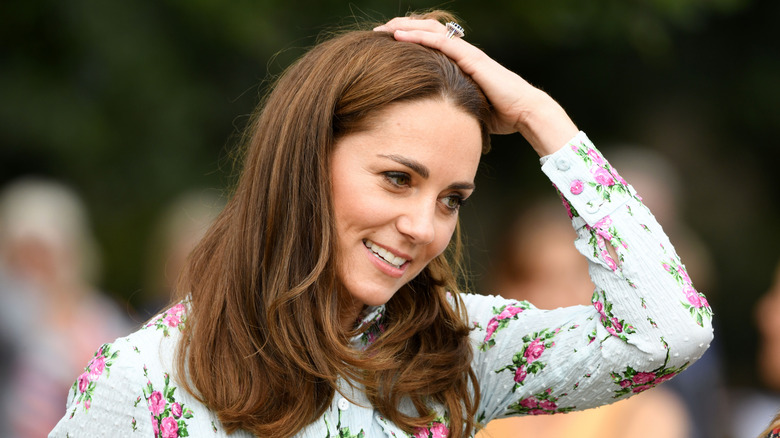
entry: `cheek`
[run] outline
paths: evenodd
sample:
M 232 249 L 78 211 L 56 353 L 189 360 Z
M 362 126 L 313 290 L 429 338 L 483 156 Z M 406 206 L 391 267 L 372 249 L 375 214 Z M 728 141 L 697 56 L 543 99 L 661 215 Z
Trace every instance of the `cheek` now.
M 348 237 L 344 233 L 365 231 L 366 229 L 375 227 L 386 219 L 386 208 L 382 208 L 382 205 L 376 197 L 366 193 L 366 190 L 359 187 L 341 187 L 345 190 L 334 191 L 334 213 L 337 230 L 342 238 Z
M 445 251 L 451 240 L 457 224 L 456 219 L 442 224 L 438 227 L 437 227 L 435 240 L 429 245 L 428 258 L 427 262 L 440 255 Z

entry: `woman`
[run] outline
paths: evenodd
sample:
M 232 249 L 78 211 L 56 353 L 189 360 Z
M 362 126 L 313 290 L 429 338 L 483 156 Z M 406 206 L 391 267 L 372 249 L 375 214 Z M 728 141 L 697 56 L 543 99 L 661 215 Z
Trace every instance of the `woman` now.
M 103 433 L 174 436 L 234 433 L 238 436 L 366 437 L 385 436 L 468 436 L 485 421 L 505 415 L 565 412 L 609 403 L 667 380 L 701 355 L 711 339 L 710 312 L 703 297 L 694 290 L 670 244 L 654 220 L 555 101 L 460 38 L 457 26 L 440 24 L 440 12 L 425 19 L 397 18 L 371 31 L 346 33 L 318 45 L 285 72 L 265 101 L 249 132 L 245 166 L 233 198 L 194 252 L 178 288 L 185 303 L 175 305 L 139 332 L 102 347 L 72 389 L 67 413 L 51 436 Z M 581 250 L 591 261 L 595 285 L 594 305 L 541 312 L 526 303 L 458 293 L 456 278 L 460 242 L 456 233 L 458 208 L 472 194 L 480 155 L 488 149 L 488 133 L 521 132 L 544 160 L 543 169 L 569 200 Z

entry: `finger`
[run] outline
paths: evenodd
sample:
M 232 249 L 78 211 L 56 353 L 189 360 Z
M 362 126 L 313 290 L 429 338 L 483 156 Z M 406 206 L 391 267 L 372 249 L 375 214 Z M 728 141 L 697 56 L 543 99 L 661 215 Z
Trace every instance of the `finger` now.
M 385 24 L 374 29 L 374 30 L 378 30 L 392 32 L 399 30 L 409 31 L 416 30 L 420 30 L 432 32 L 446 32 L 446 29 L 444 25 L 437 21 L 432 19 L 417 19 L 409 17 L 396 17 Z
M 439 31 L 433 32 L 421 30 L 396 30 L 394 34 L 395 39 L 399 41 L 410 42 L 419 44 L 439 50 L 456 62 L 467 74 L 473 74 L 476 69 L 475 64 L 479 61 L 484 61 L 484 54 L 482 51 L 461 38 L 448 38 L 444 31 Z

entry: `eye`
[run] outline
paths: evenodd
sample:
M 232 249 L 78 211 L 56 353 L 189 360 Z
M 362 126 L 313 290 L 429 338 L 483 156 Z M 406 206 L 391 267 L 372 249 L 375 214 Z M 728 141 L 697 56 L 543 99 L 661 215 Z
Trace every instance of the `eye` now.
M 401 187 L 410 185 L 411 181 L 411 177 L 407 173 L 394 171 L 390 171 L 388 172 L 384 172 L 384 176 L 387 181 L 394 186 Z
M 468 200 L 461 195 L 457 194 L 451 194 L 442 198 L 442 202 L 449 212 L 453 213 L 457 212 L 466 202 Z

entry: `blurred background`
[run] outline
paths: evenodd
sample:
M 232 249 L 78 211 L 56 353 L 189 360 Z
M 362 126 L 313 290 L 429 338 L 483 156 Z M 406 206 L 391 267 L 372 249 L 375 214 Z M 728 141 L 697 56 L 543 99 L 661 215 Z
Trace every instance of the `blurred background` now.
M 0 279 L 4 350 L 25 358 L 23 345 L 47 339 L 46 331 L 33 338 L 26 327 L 54 321 L 48 332 L 64 334 L 61 327 L 88 326 L 96 339 L 81 339 L 87 351 L 142 322 L 164 304 L 177 257 L 172 230 L 187 230 L 180 239 L 196 238 L 220 206 L 236 175 L 234 158 L 241 131 L 268 83 L 328 30 L 355 23 L 356 17 L 380 20 L 424 8 L 441 7 L 454 11 L 465 26 L 467 39 L 556 98 L 606 155 L 637 149 L 648 150 L 655 158 L 637 162 L 656 178 L 672 182 L 656 199 L 673 200 L 669 219 L 660 219 L 674 239 L 685 239 L 692 278 L 713 306 L 725 387 L 773 394 L 777 389 L 757 372 L 760 341 L 757 302 L 769 290 L 780 254 L 780 191 L 776 177 L 780 154 L 780 41 L 775 30 L 780 14 L 780 2 L 773 0 L 486 0 L 478 1 L 270 0 L 221 2 L 213 0 L 169 0 L 122 2 L 6 0 L 0 4 L 0 190 L 25 193 L 32 187 L 52 189 L 41 202 L 57 220 L 30 232 L 42 207 L 27 207 L 30 216 L 0 216 L 0 246 L 5 253 Z M 495 231 L 508 228 L 528 204 L 557 198 L 533 153 L 520 136 L 493 137 L 493 148 L 481 164 L 477 194 L 462 212 L 475 288 L 491 293 L 490 274 L 499 262 L 488 255 L 506 239 Z M 50 238 L 64 246 L 56 232 L 82 236 L 63 258 L 79 264 L 80 279 L 41 280 L 45 266 L 22 267 L 25 260 L 41 261 L 41 242 Z M 99 307 L 102 322 L 66 309 Z M 54 302 L 53 296 L 63 300 L 56 317 L 43 312 L 41 303 Z M 55 192 L 73 201 L 59 208 L 45 198 Z M 1 364 L 4 375 L 13 376 L 20 364 L 9 359 Z M 52 231 L 74 210 L 73 228 Z M 38 272 L 33 280 L 16 278 L 15 269 Z M 17 291 L 50 288 L 56 296 Z M 62 379 L 69 385 L 81 370 L 76 368 Z M 655 160 L 664 161 L 670 169 L 656 172 Z M 11 212 L 25 210 L 12 202 Z

